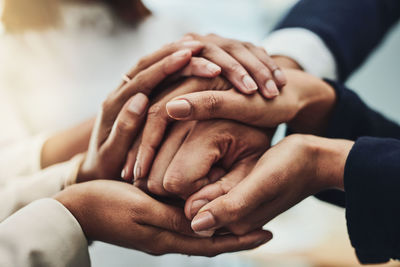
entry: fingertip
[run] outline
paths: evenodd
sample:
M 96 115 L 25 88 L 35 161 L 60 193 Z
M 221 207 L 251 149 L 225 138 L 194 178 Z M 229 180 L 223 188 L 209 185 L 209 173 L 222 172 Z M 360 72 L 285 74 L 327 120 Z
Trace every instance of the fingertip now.
M 279 69 L 276 69 L 273 73 L 273 75 L 275 79 L 276 80 L 279 87 L 284 87 L 282 86 L 286 85 L 287 81 L 285 74 Z
M 182 99 L 177 99 L 175 100 L 169 101 L 166 105 L 166 109 L 168 116 L 174 119 L 183 119 L 189 116 L 191 116 L 190 115 L 192 111 L 192 107 L 188 100 Z
M 218 76 L 221 72 L 222 71 L 221 67 L 211 62 L 207 64 L 206 67 L 210 74 L 214 76 Z
M 256 230 L 242 237 L 243 238 L 249 238 L 244 242 L 249 242 L 250 244 L 250 248 L 256 248 L 270 241 L 273 237 L 272 233 L 270 231 L 264 230 Z
M 256 92 L 258 89 L 258 87 L 256 83 L 249 75 L 245 75 L 242 79 L 242 81 L 244 85 L 244 87 L 247 93 L 251 94 Z

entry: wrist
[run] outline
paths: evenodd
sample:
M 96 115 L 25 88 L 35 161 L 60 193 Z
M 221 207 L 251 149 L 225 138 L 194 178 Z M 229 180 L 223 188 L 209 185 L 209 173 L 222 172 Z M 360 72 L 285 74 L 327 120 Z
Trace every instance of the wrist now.
M 321 135 L 325 130 L 329 121 L 330 115 L 334 108 L 336 101 L 336 95 L 334 89 L 326 82 L 320 79 L 300 71 L 295 79 L 295 87 L 289 89 L 297 91 L 296 92 L 298 104 L 298 111 L 292 120 L 288 122 L 288 125 L 293 132 Z
M 353 141 L 338 139 L 331 139 L 313 136 L 308 145 L 312 152 L 312 156 L 315 160 L 315 166 L 314 170 L 315 174 L 315 178 L 320 186 L 320 191 L 330 189 L 335 189 L 344 190 L 344 170 L 348 155 L 354 143 Z
M 283 68 L 290 69 L 302 70 L 301 66 L 294 60 L 292 58 L 285 56 L 279 55 L 275 55 L 277 56 L 271 56 L 271 57 L 279 67 Z
M 83 215 L 85 206 L 84 193 L 81 189 L 82 186 L 78 185 L 73 185 L 56 194 L 53 198 L 62 204 L 75 218 L 80 225 L 83 231 L 88 239 L 87 227 L 84 226 L 86 225 L 83 218 L 87 217 Z

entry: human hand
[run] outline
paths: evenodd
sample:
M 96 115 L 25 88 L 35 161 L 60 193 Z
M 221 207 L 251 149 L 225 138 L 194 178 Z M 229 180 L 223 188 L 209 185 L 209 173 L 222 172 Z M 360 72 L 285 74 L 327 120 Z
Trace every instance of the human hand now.
M 267 98 L 273 98 L 280 94 L 278 88 L 283 87 L 286 83 L 286 77 L 272 58 L 268 54 L 263 47 L 258 47 L 248 42 L 244 42 L 232 39 L 224 38 L 214 34 L 209 34 L 204 36 L 192 33 L 185 35 L 184 40 L 198 40 L 205 44 L 204 48 L 201 52 L 201 56 L 219 65 L 222 69 L 222 73 L 237 89 L 243 93 L 248 94 L 254 93 L 258 88 L 262 95 Z
M 258 94 L 248 95 L 244 95 L 239 93 L 234 90 L 220 91 L 206 91 L 196 92 L 176 97 L 166 104 L 167 113 L 172 118 L 179 120 L 186 120 L 230 119 L 234 120 L 257 127 L 275 127 L 282 123 L 288 123 L 291 129 L 303 133 L 318 133 L 323 128 L 332 109 L 335 103 L 336 98 L 334 90 L 324 81 L 311 75 L 298 70 L 294 70 L 284 69 L 288 81 L 286 85 L 281 91 L 281 95 L 277 98 L 272 100 L 267 100 Z
M 160 94 L 156 96 L 151 105 L 148 112 L 146 121 L 141 136 L 141 140 L 137 140 L 130 151 L 125 165 L 123 171 L 123 179 L 131 182 L 133 175 L 136 180 L 144 178 L 148 175 L 150 168 L 156 154 L 157 150 L 163 139 L 168 125 L 173 121 L 167 114 L 165 106 L 167 102 L 177 96 L 188 93 L 206 90 L 228 90 L 233 86 L 219 75 L 218 77 L 211 79 L 200 78 L 194 77 L 188 78 L 181 83 L 176 84 L 165 90 Z
M 162 82 L 171 77 L 171 75 L 188 76 L 214 77 L 220 73 L 220 68 L 214 64 L 204 59 L 192 57 L 192 55 L 199 52 L 203 46 L 200 42 L 193 41 L 170 44 L 150 55 L 140 60 L 136 66 L 126 75 L 125 80 L 117 89 L 112 92 L 104 102 L 93 129 L 88 151 L 85 159 L 78 173 L 77 181 L 80 182 L 95 179 L 107 179 L 120 177 L 121 170 L 126 158 L 127 153 L 141 125 L 148 104 L 148 100 L 147 96 Z
M 200 191 L 191 196 L 186 203 L 186 215 L 196 202 L 204 203 L 203 207 L 196 206 L 198 212 L 192 221 L 192 229 L 197 232 L 209 232 L 224 226 L 234 233 L 240 235 L 261 227 L 269 221 L 307 197 L 326 189 L 336 188 L 344 190 L 343 182 L 344 168 L 347 157 L 354 142 L 345 140 L 337 140 L 305 135 L 293 135 L 286 138 L 275 146 L 269 149 L 258 162 L 250 174 L 228 192 L 222 194 L 212 185 L 205 187 Z
M 146 187 L 152 193 L 163 196 L 179 196 L 184 199 L 208 184 L 213 183 L 222 192 L 228 191 L 250 172 L 260 156 L 269 146 L 274 130 L 262 130 L 254 128 L 235 122 L 223 120 L 210 120 L 199 122 L 181 122 L 174 125 L 159 150 L 148 178 L 135 181 L 135 185 Z
M 71 186 L 57 194 L 54 198 L 65 206 L 77 220 L 86 236 L 90 240 L 97 240 L 141 251 L 155 255 L 170 253 L 179 253 L 193 255 L 214 256 L 221 253 L 230 252 L 254 248 L 270 240 L 272 236 L 270 232 L 258 230 L 242 236 L 228 236 L 202 239 L 194 237 L 190 228 L 190 223 L 185 217 L 181 209 L 160 202 L 147 195 L 140 190 L 128 184 L 115 181 L 98 180 Z

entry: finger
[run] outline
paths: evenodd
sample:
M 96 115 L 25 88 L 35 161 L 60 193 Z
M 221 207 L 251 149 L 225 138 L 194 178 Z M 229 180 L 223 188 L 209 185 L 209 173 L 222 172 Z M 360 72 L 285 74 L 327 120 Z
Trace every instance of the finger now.
M 135 163 L 135 169 L 134 171 L 135 181 L 145 177 L 148 173 L 159 145 L 162 141 L 167 126 L 172 120 L 167 114 L 165 106 L 170 99 L 183 94 L 197 91 L 210 90 L 210 83 L 212 83 L 212 90 L 225 90 L 228 88 L 226 82 L 221 78 L 218 77 L 213 80 L 196 78 L 188 79 L 172 91 L 169 95 L 163 96 L 161 100 L 152 105 L 149 109 L 145 126 L 143 130 L 142 139 L 139 149 L 138 156 Z
M 184 143 L 180 147 L 167 169 L 164 176 L 163 182 L 163 186 L 165 190 L 173 194 L 178 195 L 183 197 L 189 195 L 210 182 L 208 181 L 204 181 L 204 179 L 210 171 L 212 166 L 223 156 L 219 148 L 215 144 L 213 138 L 199 138 L 193 137 L 189 134 Z M 200 184 L 195 182 L 200 181 Z M 198 139 L 195 142 L 194 139 Z
M 185 141 L 186 136 L 193 124 L 194 123 L 186 124 L 179 123 L 174 125 L 164 141 L 155 158 L 154 163 L 147 180 L 147 187 L 149 191 L 157 195 L 164 196 L 170 195 L 170 193 L 164 190 L 163 183 L 163 179 L 166 171 L 176 153 L 181 145 Z
M 227 46 L 225 50 L 243 66 L 255 80 L 258 85 L 262 94 L 267 98 L 273 98 L 279 95 L 279 91 L 273 78 L 271 71 L 268 66 L 264 64 L 252 53 L 243 45 L 239 42 L 235 42 Z M 271 70 L 274 71 L 274 69 Z
M 148 97 L 141 93 L 138 93 L 129 100 L 124 106 L 118 115 L 114 123 L 110 134 L 102 147 L 100 152 L 107 155 L 103 158 L 107 158 L 107 165 L 112 165 L 114 169 L 116 166 L 122 166 L 125 162 L 114 161 L 117 159 L 125 159 L 129 149 L 132 145 L 133 141 L 137 134 L 144 119 L 144 115 L 148 104 Z
M 141 92 L 147 95 L 162 81 L 171 74 L 174 73 L 189 63 L 192 55 L 190 50 L 181 50 L 165 58 L 138 74 L 129 82 L 120 89 L 112 92 L 111 94 L 103 104 L 102 109 L 103 114 L 101 121 L 102 136 L 108 136 L 109 132 L 116 117 L 122 107 L 131 96 Z
M 204 58 L 194 57 L 192 57 L 191 61 L 188 66 L 185 67 L 179 74 L 182 76 L 195 76 L 208 78 L 212 78 L 218 76 L 221 72 L 221 68 L 217 65 L 210 61 Z
M 282 204 L 288 200 L 282 200 L 281 198 L 277 198 L 273 200 L 265 203 L 258 207 L 257 210 L 250 214 L 249 214 L 244 218 L 225 227 L 232 233 L 238 235 L 243 235 L 250 232 L 262 227 L 277 216 L 288 209 L 282 209 L 283 206 L 288 207 L 293 205 L 292 204 L 286 205 Z
M 276 127 L 289 112 L 283 112 L 284 107 L 280 104 L 284 99 L 275 99 L 271 101 L 267 100 L 258 94 L 250 95 L 239 94 L 233 89 L 228 91 L 207 91 L 191 93 L 174 98 L 166 104 L 166 111 L 171 118 L 178 120 L 197 120 L 220 119 L 229 119 L 260 127 Z
M 228 235 L 219 237 L 207 238 L 197 238 L 185 236 L 176 233 L 168 232 L 162 232 L 157 235 L 157 241 L 158 246 L 157 250 L 162 254 L 171 253 L 179 253 L 183 254 L 213 257 L 222 253 L 241 251 L 255 248 L 267 242 L 272 239 L 272 233 L 268 231 L 258 230 L 243 236 L 238 236 Z
M 147 197 L 151 203 L 151 210 L 149 211 L 148 207 L 137 207 L 137 212 L 139 212 L 141 216 L 138 216 L 138 222 L 146 225 L 150 225 L 170 231 L 187 235 L 192 235 L 193 237 L 193 232 L 190 226 L 190 222 L 185 216 L 181 208 L 176 207 L 157 201 L 153 199 L 148 195 Z
M 254 168 L 252 172 L 230 191 L 226 194 L 205 205 L 194 218 L 191 225 L 193 230 L 196 232 L 207 231 L 220 228 L 229 225 L 242 219 L 249 214 L 250 214 L 262 203 L 273 199 L 275 195 L 273 194 L 267 195 L 264 189 L 265 185 L 265 176 L 268 170 L 264 163 L 260 163 Z M 271 191 L 273 187 L 273 182 L 268 190 Z
M 237 88 L 242 92 L 246 94 L 250 94 L 255 92 L 258 88 L 257 84 L 250 76 L 244 67 L 235 59 L 221 48 L 213 44 L 207 44 L 202 51 L 202 56 L 220 66 L 222 70 L 222 74 Z
M 267 66 L 272 73 L 275 81 L 278 87 L 281 88 L 285 85 L 286 85 L 287 81 L 286 77 L 279 67 L 271 57 L 270 57 L 265 49 L 261 47 L 257 47 L 251 44 L 247 43 L 246 42 L 246 47 L 264 64 Z
M 156 51 L 151 54 L 144 57 L 140 59 L 136 66 L 127 73 L 128 77 L 134 77 L 140 72 L 160 61 L 164 58 L 178 51 L 182 50 L 189 49 L 193 55 L 197 54 L 204 48 L 204 44 L 198 41 L 194 40 L 184 40 L 168 44 Z
M 256 159 L 251 161 L 244 161 L 237 164 L 233 167 L 231 171 L 220 177 L 217 181 L 206 186 L 202 188 L 187 199 L 184 209 L 186 217 L 191 220 L 194 218 L 194 217 L 203 206 L 217 198 L 226 194 L 248 175 L 248 174 L 255 165 Z
M 194 77 L 213 78 L 217 76 L 221 73 L 221 68 L 217 65 L 206 59 L 197 57 L 192 57 L 191 61 L 190 62 L 185 68 L 178 72 L 170 76 L 166 81 L 167 84 L 171 84 L 179 80 L 183 77 Z
M 137 156 L 138 148 L 138 147 L 140 143 L 140 139 L 136 139 L 134 143 L 130 149 L 128 153 L 126 161 L 121 174 L 121 178 L 126 181 L 132 183 L 133 181 L 133 173 L 135 161 Z

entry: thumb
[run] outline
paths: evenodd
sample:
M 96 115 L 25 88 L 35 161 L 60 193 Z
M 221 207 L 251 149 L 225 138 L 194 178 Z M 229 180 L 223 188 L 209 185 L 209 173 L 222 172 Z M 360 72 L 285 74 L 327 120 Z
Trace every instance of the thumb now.
M 226 194 L 219 197 L 202 207 L 192 221 L 191 226 L 194 231 L 198 233 L 199 232 L 215 230 L 241 220 L 251 213 L 262 203 L 264 198 L 263 195 L 262 179 L 259 179 L 262 172 L 256 170 L 257 166 L 249 175 Z
M 219 118 L 220 119 L 229 119 L 247 123 L 251 117 L 262 114 L 262 108 L 266 106 L 263 97 L 258 94 L 248 95 L 240 94 L 234 88 L 227 91 L 206 91 L 191 93 L 177 97 L 168 102 L 166 105 L 167 112 L 170 117 L 177 120 L 203 120 Z

